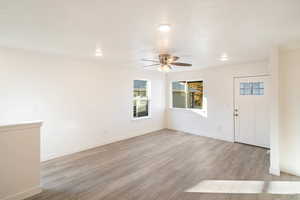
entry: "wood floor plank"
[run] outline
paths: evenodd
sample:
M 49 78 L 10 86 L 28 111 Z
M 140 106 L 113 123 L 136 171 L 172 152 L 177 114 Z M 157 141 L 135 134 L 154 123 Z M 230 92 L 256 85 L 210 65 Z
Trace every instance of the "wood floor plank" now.
M 188 193 L 186 191 L 204 180 L 253 180 L 270 181 L 275 180 L 300 181 L 300 178 L 284 174 L 280 177 L 268 175 L 269 165 L 269 156 L 266 149 L 234 143 L 168 130 L 163 130 L 99 147 L 42 163 L 41 179 L 43 192 L 26 200 L 133 200 L 181 200 L 218 199 L 222 200 L 259 199 L 300 199 L 298 195 L 245 194 Z

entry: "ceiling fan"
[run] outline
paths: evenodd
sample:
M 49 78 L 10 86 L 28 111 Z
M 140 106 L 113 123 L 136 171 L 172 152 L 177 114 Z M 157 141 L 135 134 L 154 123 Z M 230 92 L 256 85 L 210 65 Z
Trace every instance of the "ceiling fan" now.
M 175 67 L 189 67 L 193 65 L 191 64 L 178 62 L 174 62 L 180 59 L 181 58 L 177 56 L 173 56 L 169 54 L 159 54 L 158 59 L 159 57 L 159 60 L 143 59 L 141 60 L 143 61 L 147 61 L 155 63 L 153 64 L 144 66 L 144 68 L 156 66 L 159 66 L 158 69 L 160 71 L 168 72 L 169 71 Z

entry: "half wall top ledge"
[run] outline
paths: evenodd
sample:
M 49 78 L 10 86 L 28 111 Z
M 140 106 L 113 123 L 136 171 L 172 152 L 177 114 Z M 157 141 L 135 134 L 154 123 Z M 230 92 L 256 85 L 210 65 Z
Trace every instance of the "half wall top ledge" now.
M 26 122 L 12 123 L 4 124 L 0 124 L 0 133 L 4 132 L 8 132 L 14 130 L 21 130 L 35 128 L 40 128 L 42 126 L 43 122 L 41 121 L 24 121 Z

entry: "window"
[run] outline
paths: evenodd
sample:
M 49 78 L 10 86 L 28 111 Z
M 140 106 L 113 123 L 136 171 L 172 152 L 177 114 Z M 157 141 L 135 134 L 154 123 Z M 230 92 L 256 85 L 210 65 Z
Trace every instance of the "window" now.
M 241 83 L 240 84 L 240 95 L 264 95 L 264 82 L 243 82 Z
M 150 85 L 149 81 L 145 80 L 134 80 L 134 88 L 133 111 L 133 118 L 136 118 L 149 117 L 149 98 L 150 90 L 149 92 Z
M 203 81 L 175 81 L 173 82 L 172 83 L 172 107 L 175 108 L 181 108 L 198 109 L 202 109 L 203 103 Z
M 173 107 L 176 108 L 186 108 L 186 82 L 173 82 L 172 85 L 173 102 Z

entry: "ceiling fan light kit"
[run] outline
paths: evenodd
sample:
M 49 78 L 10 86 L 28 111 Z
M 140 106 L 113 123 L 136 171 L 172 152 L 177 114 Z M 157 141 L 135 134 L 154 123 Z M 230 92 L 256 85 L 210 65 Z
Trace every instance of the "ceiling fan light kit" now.
M 162 66 L 158 67 L 158 71 L 165 72 L 169 72 L 171 69 L 172 68 L 168 65 L 160 65 Z

